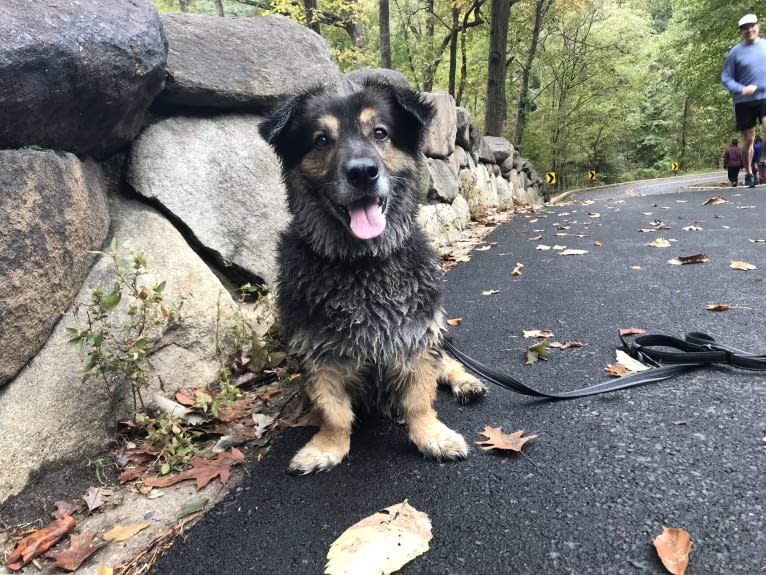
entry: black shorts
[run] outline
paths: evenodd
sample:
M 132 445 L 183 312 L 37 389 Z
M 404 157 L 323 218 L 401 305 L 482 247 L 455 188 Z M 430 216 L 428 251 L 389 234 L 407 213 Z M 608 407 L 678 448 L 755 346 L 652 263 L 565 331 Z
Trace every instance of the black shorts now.
M 734 111 L 737 131 L 744 131 L 749 130 L 755 127 L 757 123 L 761 122 L 762 118 L 766 117 L 766 99 L 751 101 L 734 104 Z

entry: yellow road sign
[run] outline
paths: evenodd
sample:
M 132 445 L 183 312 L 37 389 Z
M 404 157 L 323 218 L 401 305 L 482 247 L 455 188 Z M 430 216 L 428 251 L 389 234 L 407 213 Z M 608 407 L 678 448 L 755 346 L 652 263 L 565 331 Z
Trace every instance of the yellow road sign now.
M 556 173 L 551 171 L 552 172 L 547 172 L 545 175 L 546 181 L 548 184 L 555 185 L 557 181 L 556 178 Z
M 679 168 L 679 164 L 676 162 L 672 162 L 671 167 L 672 171 L 678 171 Z
M 591 181 L 596 179 L 596 171 L 594 170 L 590 170 L 587 175 L 589 180 L 591 180 Z

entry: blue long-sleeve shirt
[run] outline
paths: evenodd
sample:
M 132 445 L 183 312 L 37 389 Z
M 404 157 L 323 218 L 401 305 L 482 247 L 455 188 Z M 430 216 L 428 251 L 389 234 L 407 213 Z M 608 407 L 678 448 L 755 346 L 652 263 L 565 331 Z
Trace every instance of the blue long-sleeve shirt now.
M 725 60 L 721 76 L 721 82 L 731 93 L 735 104 L 745 102 L 766 99 L 766 41 L 761 39 L 751 44 L 739 43 L 730 50 Z M 745 97 L 741 92 L 744 86 L 755 84 L 758 88 L 755 93 Z

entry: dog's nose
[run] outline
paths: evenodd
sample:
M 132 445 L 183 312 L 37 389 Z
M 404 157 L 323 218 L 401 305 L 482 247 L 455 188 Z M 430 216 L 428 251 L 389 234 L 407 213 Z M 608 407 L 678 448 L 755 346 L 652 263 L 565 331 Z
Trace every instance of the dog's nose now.
M 357 187 L 365 187 L 371 185 L 378 179 L 379 173 L 378 165 L 373 158 L 354 158 L 349 161 L 346 167 L 346 178 L 351 185 Z

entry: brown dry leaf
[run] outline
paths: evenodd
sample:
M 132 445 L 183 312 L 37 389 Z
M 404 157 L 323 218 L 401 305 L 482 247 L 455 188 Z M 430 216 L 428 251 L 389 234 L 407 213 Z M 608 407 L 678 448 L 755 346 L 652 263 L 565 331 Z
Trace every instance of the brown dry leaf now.
M 518 276 L 522 275 L 521 270 L 524 266 L 522 263 L 517 263 L 515 267 L 513 269 L 511 273 L 512 276 Z
M 601 241 L 597 240 L 593 242 L 593 246 L 596 247 L 602 247 L 603 245 L 603 243 Z
M 462 322 L 462 318 L 453 318 L 447 320 L 447 324 L 451 326 L 459 326 Z
M 639 328 L 621 328 L 619 331 L 619 335 L 622 336 L 635 335 L 639 335 L 643 334 L 647 331 L 646 330 Z
M 672 259 L 667 262 L 672 265 L 683 265 L 692 264 L 705 263 L 709 262 L 709 257 L 706 255 L 701 253 L 688 256 L 680 256 Z
M 111 542 L 117 542 L 126 540 L 131 538 L 151 524 L 147 521 L 138 524 L 118 525 L 108 531 L 102 536 L 104 540 Z
M 50 552 L 45 556 L 54 560 L 56 566 L 67 571 L 76 571 L 84 561 L 94 553 L 106 545 L 105 541 L 96 545 L 90 545 L 96 533 L 92 531 L 85 531 L 80 534 L 72 534 L 70 538 L 70 548 L 64 551 L 54 552 Z
M 711 311 L 719 312 L 728 311 L 730 307 L 729 304 L 728 304 L 722 303 L 724 304 L 707 304 L 706 306 L 706 310 Z
M 35 558 L 43 554 L 68 533 L 74 529 L 76 525 L 75 519 L 69 515 L 64 515 L 47 526 L 28 535 L 19 540 L 6 560 L 6 567 L 13 571 L 19 570 Z
M 324 575 L 385 575 L 396 572 L 408 563 L 429 549 L 429 542 L 432 538 L 430 519 L 427 514 L 416 510 L 406 501 L 383 509 L 351 526 L 333 543 L 328 551 Z
M 605 369 L 607 375 L 611 377 L 621 377 L 626 375 L 629 373 L 627 369 L 624 365 L 618 363 L 616 364 L 609 364 Z
M 572 340 L 564 342 L 559 342 L 555 341 L 550 343 L 550 347 L 555 348 L 562 349 L 566 349 L 584 347 L 585 344 L 583 342 Z
M 542 235 L 538 235 L 536 236 L 534 236 L 527 239 L 530 241 L 538 241 L 542 239 Z
M 484 296 L 488 296 L 495 295 L 501 292 L 497 289 L 492 289 L 490 290 L 486 290 L 481 292 L 481 295 Z
M 722 204 L 729 203 L 729 201 L 722 197 L 713 197 L 705 201 L 702 205 L 718 205 Z
M 653 542 L 659 557 L 666 569 L 673 575 L 684 575 L 689 561 L 689 553 L 691 548 L 692 542 L 691 538 L 688 532 L 679 528 L 668 528 L 663 526 L 663 533 L 655 538 Z
M 755 265 L 742 261 L 733 260 L 730 264 L 730 268 L 744 271 L 748 271 L 758 269 Z
M 523 437 L 524 431 L 519 430 L 509 434 L 503 433 L 501 427 L 492 428 L 486 425 L 484 429 L 480 434 L 486 436 L 486 440 L 478 441 L 474 442 L 484 450 L 489 451 L 495 449 L 502 451 L 508 451 L 521 452 L 524 445 L 529 441 L 538 437 L 538 435 L 532 435 Z
M 244 455 L 237 448 L 232 448 L 231 452 L 220 453 L 215 458 L 209 459 L 199 456 L 194 457 L 189 461 L 190 468 L 178 474 L 149 478 L 144 481 L 144 485 L 151 487 L 165 487 L 187 479 L 195 479 L 197 489 L 201 489 L 216 477 L 220 477 L 222 483 L 226 484 L 230 478 L 231 467 L 244 461 Z
M 105 503 L 109 501 L 113 495 L 113 490 L 104 488 L 91 486 L 82 498 L 85 502 L 90 512 L 100 507 Z

